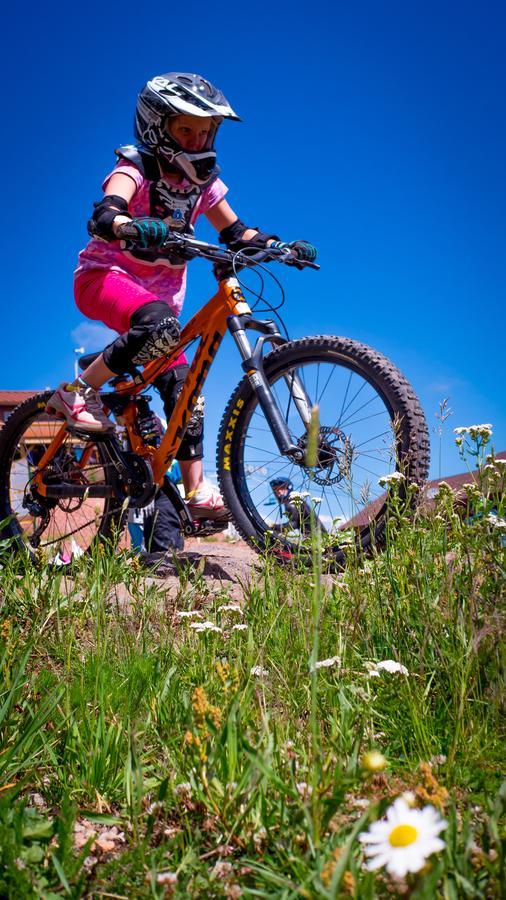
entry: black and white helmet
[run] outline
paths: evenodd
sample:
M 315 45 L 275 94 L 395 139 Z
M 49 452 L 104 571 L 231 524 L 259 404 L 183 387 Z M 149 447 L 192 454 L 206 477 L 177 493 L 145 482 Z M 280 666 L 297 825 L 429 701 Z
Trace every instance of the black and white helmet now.
M 215 135 L 224 118 L 240 121 L 221 91 L 199 75 L 176 72 L 171 72 L 151 79 L 140 92 L 137 103 L 134 128 L 136 138 L 143 146 L 152 151 L 176 168 L 193 183 L 202 186 L 209 184 L 219 172 L 214 147 Z M 213 124 L 205 147 L 197 152 L 185 151 L 169 133 L 165 126 L 169 118 L 178 115 L 188 115 L 200 117 L 211 117 Z

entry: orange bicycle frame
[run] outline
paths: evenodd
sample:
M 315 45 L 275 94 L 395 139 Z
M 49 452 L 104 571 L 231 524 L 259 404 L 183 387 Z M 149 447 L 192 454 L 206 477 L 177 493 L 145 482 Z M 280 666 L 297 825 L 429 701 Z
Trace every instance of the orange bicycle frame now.
M 162 368 L 158 358 L 144 366 L 142 373 L 133 379 L 126 379 L 115 386 L 115 393 L 135 396 L 140 393 L 174 362 L 189 344 L 200 338 L 197 350 L 167 426 L 167 430 L 158 448 L 147 446 L 138 436 L 134 427 L 136 410 L 134 404 L 128 404 L 122 414 L 129 434 L 133 451 L 148 458 L 151 464 L 155 483 L 161 484 L 167 469 L 175 458 L 185 432 L 188 421 L 194 409 L 213 360 L 227 329 L 228 316 L 250 314 L 251 310 L 246 301 L 236 278 L 231 277 L 221 280 L 217 292 L 189 321 L 182 330 L 178 344 L 164 359 Z M 42 476 L 44 467 L 49 463 L 63 442 L 67 426 L 62 425 L 40 461 L 33 482 L 40 494 L 44 496 L 46 491 Z

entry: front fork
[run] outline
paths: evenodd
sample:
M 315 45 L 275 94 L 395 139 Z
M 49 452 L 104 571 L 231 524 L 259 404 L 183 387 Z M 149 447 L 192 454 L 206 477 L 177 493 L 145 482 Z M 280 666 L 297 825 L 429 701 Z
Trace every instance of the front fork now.
M 280 453 L 298 463 L 302 462 L 305 451 L 292 441 L 287 423 L 279 408 L 264 372 L 262 355 L 263 345 L 267 339 L 276 345 L 286 343 L 286 339 L 282 337 L 272 320 L 257 320 L 248 315 L 233 315 L 228 318 L 228 327 L 242 357 L 242 367 L 248 376 L 250 382 L 257 395 L 260 406 L 270 427 Z M 293 402 L 301 418 L 303 424 L 307 431 L 311 418 L 312 403 L 296 370 L 283 376 Z M 246 334 L 246 329 L 252 329 L 261 332 L 253 350 Z

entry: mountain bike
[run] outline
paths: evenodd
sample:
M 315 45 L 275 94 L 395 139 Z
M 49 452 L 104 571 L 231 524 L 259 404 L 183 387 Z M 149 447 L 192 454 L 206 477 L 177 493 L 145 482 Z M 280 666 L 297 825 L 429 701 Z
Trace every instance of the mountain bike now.
M 46 552 L 50 559 L 70 560 L 90 550 L 98 542 L 119 538 L 129 507 L 141 508 L 152 502 L 158 490 L 164 491 L 177 508 L 183 533 L 189 536 L 215 527 L 212 522 L 194 523 L 176 487 L 164 476 L 177 451 L 225 333 L 229 333 L 237 348 L 244 374 L 228 401 L 219 430 L 216 465 L 219 485 L 235 528 L 256 550 L 273 552 L 282 560 L 308 554 L 308 531 L 280 527 L 282 510 L 271 494 L 270 481 L 286 476 L 304 501 L 312 504 L 325 528 L 324 552 L 329 568 L 343 564 L 345 545 L 352 541 L 366 550 L 381 540 L 387 512 L 387 494 L 378 479 L 396 471 L 404 476 L 398 484 L 422 483 L 428 475 L 429 439 L 425 417 L 412 387 L 392 362 L 372 348 L 345 337 L 321 335 L 289 340 L 280 316 L 265 293 L 267 262 L 318 268 L 316 264 L 297 261 L 292 252 L 270 248 L 257 252 L 235 252 L 186 236 L 171 234 L 164 247 L 184 259 L 199 257 L 213 261 L 218 282 L 217 292 L 183 327 L 178 345 L 167 356 L 150 362 L 135 373 L 114 377 L 100 397 L 119 425 L 115 433 L 93 434 L 70 426 L 44 411 L 51 391 L 34 396 L 13 410 L 0 435 L 0 521 L 4 519 L 3 536 L 13 538 L 13 549 Z M 185 383 L 159 445 L 141 429 L 149 402 L 146 392 L 157 376 L 184 352 L 194 352 Z M 244 279 L 251 269 L 261 276 L 260 291 L 246 285 Z M 258 318 L 254 311 L 271 310 L 275 318 Z M 98 353 L 81 359 L 85 367 Z M 247 290 L 256 298 L 249 304 L 246 299 Z

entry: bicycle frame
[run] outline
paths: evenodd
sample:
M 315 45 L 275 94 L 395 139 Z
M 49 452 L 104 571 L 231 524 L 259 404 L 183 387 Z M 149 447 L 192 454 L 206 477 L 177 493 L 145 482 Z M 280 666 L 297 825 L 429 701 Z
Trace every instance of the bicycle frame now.
M 303 452 L 292 443 L 286 424 L 273 398 L 264 376 L 260 358 L 262 345 L 266 338 L 278 343 L 284 341 L 273 323 L 254 320 L 236 277 L 228 277 L 220 281 L 217 293 L 183 327 L 178 345 L 163 360 L 163 365 L 158 358 L 147 364 L 139 375 L 115 384 L 115 394 L 135 396 L 140 393 L 174 362 L 189 344 L 200 338 L 194 358 L 159 447 L 153 448 L 143 442 L 135 431 L 136 408 L 134 403 L 127 404 L 122 414 L 134 453 L 147 458 L 152 468 L 154 482 L 161 485 L 166 471 L 176 456 L 188 422 L 194 409 L 211 365 L 227 330 L 231 331 L 243 359 L 243 366 L 258 394 L 260 403 L 270 422 L 273 433 L 281 452 L 300 460 Z M 43 471 L 61 446 L 67 430 L 67 425 L 62 425 L 40 461 L 32 483 L 43 497 L 48 494 L 43 479 Z M 305 421 L 310 422 L 310 402 L 298 377 L 294 376 L 291 380 L 294 401 Z M 263 332 L 253 353 L 243 330 L 251 326 Z M 230 469 L 230 460 L 225 458 L 222 465 Z M 233 430 L 235 422 L 231 420 L 230 426 Z M 100 440 L 108 439 L 100 435 Z

